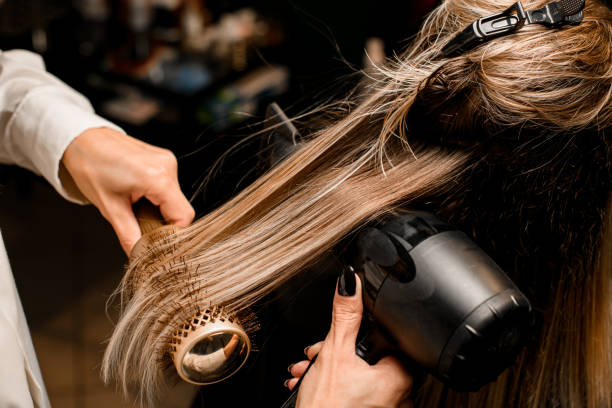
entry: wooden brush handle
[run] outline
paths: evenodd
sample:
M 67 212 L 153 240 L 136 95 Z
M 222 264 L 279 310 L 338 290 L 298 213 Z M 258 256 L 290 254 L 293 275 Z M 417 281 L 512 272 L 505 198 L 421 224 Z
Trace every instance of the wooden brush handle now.
M 133 210 L 138 222 L 142 234 L 144 235 L 152 231 L 165 225 L 163 217 L 160 212 L 158 207 L 154 206 L 152 203 L 145 199 L 141 199 L 133 205 Z
M 139 225 L 142 235 L 131 250 L 130 257 L 133 258 L 138 256 L 149 250 L 157 241 L 174 233 L 178 230 L 178 227 L 165 224 L 159 209 L 147 200 L 142 199 L 133 205 L 133 209 Z

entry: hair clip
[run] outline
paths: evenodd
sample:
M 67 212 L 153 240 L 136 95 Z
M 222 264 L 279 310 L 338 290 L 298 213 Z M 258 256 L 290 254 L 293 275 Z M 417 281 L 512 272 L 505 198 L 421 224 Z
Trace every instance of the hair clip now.
M 559 0 L 547 4 L 542 8 L 531 11 L 525 11 L 520 1 L 515 3 L 504 11 L 490 16 L 478 19 L 455 36 L 441 51 L 441 56 L 444 58 L 457 56 L 491 39 L 510 34 L 527 24 L 540 24 L 552 28 L 556 28 L 566 24 L 579 24 L 584 16 L 583 9 L 585 5 L 585 0 Z

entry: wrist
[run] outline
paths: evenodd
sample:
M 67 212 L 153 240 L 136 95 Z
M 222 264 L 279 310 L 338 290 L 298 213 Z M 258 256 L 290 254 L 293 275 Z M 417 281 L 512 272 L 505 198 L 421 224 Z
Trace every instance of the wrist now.
M 68 195 L 82 203 L 92 203 L 84 192 L 81 185 L 88 176 L 85 175 L 92 173 L 92 167 L 95 166 L 95 158 L 90 157 L 105 139 L 114 134 L 124 134 L 113 129 L 104 126 L 89 128 L 77 135 L 68 145 L 64 151 L 60 162 L 59 171 L 59 176 L 60 182 Z

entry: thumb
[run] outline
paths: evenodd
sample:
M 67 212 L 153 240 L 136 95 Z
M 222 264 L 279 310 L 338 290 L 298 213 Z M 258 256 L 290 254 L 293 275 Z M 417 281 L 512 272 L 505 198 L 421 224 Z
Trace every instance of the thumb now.
M 352 268 L 346 268 L 338 280 L 337 289 L 333 302 L 332 321 L 330 332 L 330 337 L 332 337 L 335 344 L 351 354 L 355 354 L 355 345 L 363 313 L 362 294 L 361 282 L 358 276 L 354 272 Z

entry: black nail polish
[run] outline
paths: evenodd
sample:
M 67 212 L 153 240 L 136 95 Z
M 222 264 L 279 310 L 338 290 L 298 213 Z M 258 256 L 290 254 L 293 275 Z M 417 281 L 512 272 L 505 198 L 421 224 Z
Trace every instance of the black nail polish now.
M 288 379 L 284 381 L 283 384 L 284 387 L 288 388 L 288 385 L 289 379 Z
M 343 271 L 338 281 L 338 293 L 342 296 L 353 296 L 356 291 L 356 279 L 355 274 L 353 269 L 349 267 L 343 269 Z
M 287 370 L 290 374 L 291 372 L 291 368 L 295 365 L 293 364 L 292 364 L 288 366 Z
M 309 346 L 308 346 L 304 348 L 304 354 L 307 355 L 308 351 L 308 349 L 311 347 Z

